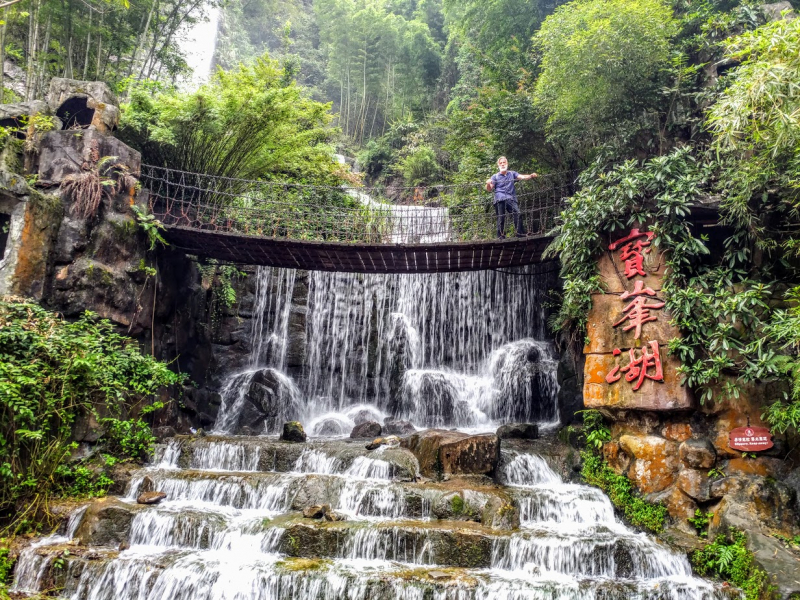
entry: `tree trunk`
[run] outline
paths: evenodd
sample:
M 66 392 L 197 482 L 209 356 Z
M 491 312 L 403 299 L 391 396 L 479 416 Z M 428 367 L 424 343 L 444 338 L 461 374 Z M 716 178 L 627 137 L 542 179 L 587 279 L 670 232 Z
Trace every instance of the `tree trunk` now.
M 34 67 L 36 42 L 37 43 L 36 37 L 38 30 L 38 0 L 32 0 L 29 16 L 29 24 L 27 54 L 26 77 L 26 101 L 32 100 L 34 89 L 35 72 Z
M 45 33 L 44 42 L 41 48 L 42 53 L 46 54 L 49 47 L 52 28 L 52 12 L 48 17 Z M 37 80 L 37 86 L 41 86 L 41 92 L 44 93 L 44 88 L 46 64 L 46 60 L 40 60 L 39 69 L 39 74 Z
M 100 12 L 100 19 L 97 34 L 97 51 L 96 64 L 95 77 L 99 79 L 100 73 L 101 58 L 102 42 L 102 32 L 104 17 L 104 13 Z
M 82 77 L 85 81 L 87 79 L 88 71 L 89 57 L 91 42 L 91 27 L 92 21 L 93 11 L 91 8 L 89 12 L 89 17 L 87 37 L 85 56 Z
M 147 15 L 147 19 L 142 28 L 132 55 L 130 64 L 127 76 L 130 77 L 135 67 L 136 60 L 140 50 L 143 45 L 150 27 L 152 16 L 157 4 L 158 3 L 154 0 Z M 127 97 L 130 98 L 130 85 L 128 88 Z
M 3 8 L 3 24 L 0 30 L 0 103 L 5 103 L 4 73 L 5 51 L 5 47 L 8 13 L 8 8 Z

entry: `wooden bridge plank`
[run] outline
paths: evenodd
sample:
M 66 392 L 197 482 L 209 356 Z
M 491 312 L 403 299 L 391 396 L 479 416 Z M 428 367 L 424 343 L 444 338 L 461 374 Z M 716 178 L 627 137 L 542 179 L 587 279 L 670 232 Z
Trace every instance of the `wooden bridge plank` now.
M 264 238 L 174 226 L 168 226 L 165 236 L 170 243 L 190 253 L 231 262 L 313 270 L 371 273 L 425 273 L 476 270 L 526 265 L 542 262 L 542 253 L 552 238 L 541 236 L 506 241 L 494 240 L 483 243 L 463 242 L 425 244 L 381 245 L 311 242 L 278 238 Z

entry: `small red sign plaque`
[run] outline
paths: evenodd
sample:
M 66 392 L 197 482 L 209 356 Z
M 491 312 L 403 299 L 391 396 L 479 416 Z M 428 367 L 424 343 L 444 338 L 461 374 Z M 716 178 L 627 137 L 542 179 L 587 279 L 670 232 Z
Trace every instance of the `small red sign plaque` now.
M 772 436 L 767 428 L 761 427 L 751 427 L 740 427 L 732 430 L 729 435 L 729 446 L 733 449 L 749 452 L 763 451 L 773 447 Z

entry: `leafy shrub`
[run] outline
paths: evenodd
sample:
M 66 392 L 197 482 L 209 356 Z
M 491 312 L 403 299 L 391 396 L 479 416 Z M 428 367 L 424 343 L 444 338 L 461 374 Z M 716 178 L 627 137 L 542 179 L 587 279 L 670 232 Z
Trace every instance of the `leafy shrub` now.
M 148 84 L 132 87 L 130 104 L 122 106 L 120 138 L 142 152 L 142 162 L 190 172 L 238 178 L 337 186 L 346 180 L 346 170 L 333 160 L 330 143 L 335 130 L 327 126 L 331 120 L 330 105 L 314 101 L 295 83 L 284 80 L 284 68 L 266 55 L 248 65 L 242 65 L 228 72 L 217 71 L 208 83 L 193 92 L 184 93 L 171 89 L 154 92 Z
M 662 76 L 669 66 L 670 38 L 677 30 L 669 2 L 662 0 L 589 0 L 582 2 L 569 2 L 559 7 L 546 19 L 534 37 L 534 44 L 541 53 L 541 74 L 536 83 L 535 93 L 536 105 L 548 116 L 547 131 L 552 138 L 580 147 L 610 141 L 621 134 L 632 135 L 645 124 L 642 115 L 655 109 L 661 100 Z
M 699 537 L 706 537 L 708 533 L 708 526 L 714 513 L 706 513 L 700 509 L 696 509 L 694 517 L 688 519 L 688 522 L 697 530 Z
M 407 184 L 412 185 L 419 185 L 427 182 L 436 175 L 439 169 L 436 160 L 435 152 L 429 146 L 421 146 L 416 148 L 409 154 L 403 158 L 398 163 L 398 168 L 402 173 Z
M 99 469 L 94 469 L 82 464 L 73 465 L 59 464 L 54 473 L 58 493 L 63 496 L 81 498 L 103 497 L 114 482 L 106 473 Z
M 611 431 L 606 425 L 603 415 L 598 410 L 586 410 L 578 412 L 583 416 L 584 431 L 586 436 L 586 444 L 596 451 L 601 450 L 604 444 L 611 440 Z
M 776 596 L 777 589 L 769 583 L 769 576 L 762 568 L 755 563 L 754 555 L 747 547 L 747 538 L 745 533 L 731 528 L 726 536 L 719 536 L 711 543 L 700 550 L 694 551 L 691 555 L 691 563 L 701 576 L 714 576 L 726 581 L 743 590 L 746 600 L 770 600 Z
M 116 333 L 112 324 L 87 313 L 75 322 L 68 322 L 32 303 L 5 297 L 0 303 L 0 523 L 18 524 L 29 520 L 53 492 L 53 481 L 68 474 L 63 467 L 72 449 L 69 439 L 72 425 L 78 417 L 103 406 L 114 415 L 147 403 L 161 387 L 182 383 L 183 377 L 151 357 L 142 355 L 134 341 Z M 118 427 L 118 452 L 135 452 L 140 458 L 147 439 L 138 424 Z M 85 473 L 73 471 L 71 475 L 83 480 Z
M 667 510 L 665 506 L 649 502 L 637 495 L 630 480 L 626 476 L 616 474 L 599 455 L 589 451 L 582 452 L 583 463 L 582 474 L 586 482 L 599 488 L 608 494 L 612 502 L 625 516 L 632 525 L 657 533 L 663 531 L 667 515 Z

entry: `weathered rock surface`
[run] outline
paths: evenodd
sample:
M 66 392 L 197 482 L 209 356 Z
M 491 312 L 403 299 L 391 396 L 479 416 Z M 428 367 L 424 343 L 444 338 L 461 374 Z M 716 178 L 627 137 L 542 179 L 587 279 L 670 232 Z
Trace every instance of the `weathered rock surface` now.
M 634 459 L 627 473 L 641 491 L 646 494 L 660 491 L 674 483 L 678 469 L 677 443 L 655 436 L 643 436 L 625 435 L 619 438 L 620 447 L 630 456 Z
M 746 533 L 749 549 L 754 553 L 756 561 L 766 568 L 773 584 L 777 586 L 782 598 L 787 598 L 793 593 L 800 593 L 800 559 L 784 546 L 761 525 L 761 514 L 755 510 L 757 503 L 748 503 L 745 495 L 726 496 L 717 507 L 709 528 L 709 538 L 712 539 L 718 535 L 724 535 L 732 528 Z
M 107 84 L 99 81 L 83 81 L 56 77 L 51 79 L 48 97 L 48 103 L 57 116 L 69 127 L 75 126 L 88 127 L 105 132 L 113 131 L 118 126 L 120 115 L 117 99 Z
M 76 537 L 82 545 L 111 546 L 117 546 L 128 539 L 132 520 L 136 513 L 136 507 L 122 502 L 114 498 L 104 498 L 95 501 L 88 507 L 76 532 Z
M 422 528 L 416 523 L 405 526 L 400 522 L 385 526 L 378 524 L 374 526 L 378 531 L 378 535 L 386 540 L 387 560 L 401 560 L 415 550 L 418 555 L 425 546 L 433 563 L 446 567 L 486 568 L 491 565 L 493 536 L 479 525 L 462 523 L 458 529 L 439 528 L 434 523 Z M 324 557 L 335 557 L 339 555 L 342 542 L 355 533 L 352 525 L 347 522 L 324 523 L 314 522 L 303 522 L 290 525 L 281 539 L 280 551 L 290 556 L 311 558 Z
M 157 491 L 153 491 L 149 492 L 145 492 L 141 494 L 137 497 L 137 503 L 146 505 L 157 504 L 167 497 L 166 493 Z
M 306 442 L 306 435 L 302 426 L 303 425 L 296 421 L 292 421 L 284 424 L 280 438 L 282 441 L 295 442 Z
M 310 519 L 320 519 L 324 517 L 330 510 L 330 505 L 313 505 L 303 509 L 303 517 Z
M 706 471 L 691 469 L 684 469 L 679 472 L 677 483 L 679 488 L 685 493 L 697 501 L 702 502 L 706 502 L 711 498 L 710 487 L 711 483 Z
M 412 435 L 402 440 L 401 445 L 412 452 L 419 462 L 421 473 L 429 477 L 441 477 L 454 474 L 488 474 L 494 472 L 500 457 L 500 442 L 496 435 L 470 435 L 454 431 L 430 429 Z
M 284 375 L 272 368 L 266 368 L 258 371 L 252 376 L 245 396 L 247 401 L 238 421 L 240 425 L 250 427 L 256 431 L 278 432 L 282 423 L 296 419 L 302 413 L 299 399 Z
M 586 356 L 584 387 L 584 403 L 586 408 L 600 408 L 620 410 L 625 409 L 656 411 L 670 411 L 692 409 L 696 405 L 689 387 L 680 385 L 680 378 L 674 375 L 681 362 L 662 351 L 661 358 L 665 372 L 671 372 L 672 376 L 666 377 L 664 383 L 646 379 L 637 391 L 623 378 L 611 385 L 607 384 L 606 377 L 615 367 L 624 367 L 629 361 L 628 353 L 624 352 L 616 357 L 611 354 L 590 354 Z
M 117 161 L 127 165 L 131 173 L 139 173 L 141 168 L 141 155 L 117 139 L 96 130 L 63 130 L 48 132 L 42 136 L 40 148 L 39 171 L 39 182 L 51 185 L 59 184 L 66 175 L 79 173 L 84 165 L 97 161 L 92 157 L 117 156 Z
M 381 435 L 382 431 L 381 425 L 374 421 L 367 421 L 360 424 L 357 424 L 350 433 L 350 438 L 358 439 L 367 438 L 375 438 Z
M 388 417 L 384 421 L 383 429 L 382 433 L 386 435 L 394 435 L 403 436 L 412 434 L 416 432 L 416 429 L 411 422 L 403 420 L 398 420 Z
M 689 439 L 682 442 L 679 448 L 679 456 L 682 463 L 686 466 L 693 469 L 709 469 L 714 466 L 716 459 L 716 453 L 712 444 L 708 440 Z
M 537 439 L 539 435 L 538 425 L 535 423 L 514 423 L 503 425 L 498 428 L 496 434 L 499 439 L 526 439 L 530 440 Z

